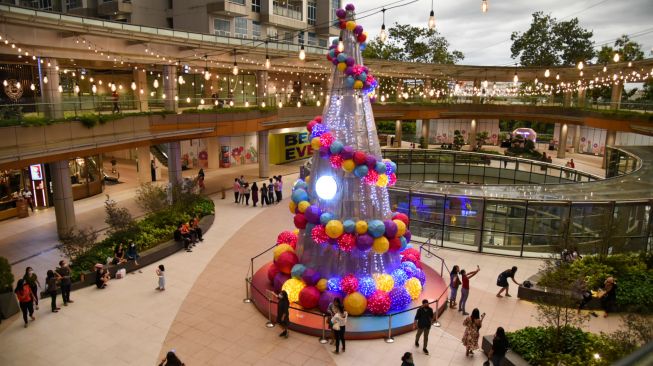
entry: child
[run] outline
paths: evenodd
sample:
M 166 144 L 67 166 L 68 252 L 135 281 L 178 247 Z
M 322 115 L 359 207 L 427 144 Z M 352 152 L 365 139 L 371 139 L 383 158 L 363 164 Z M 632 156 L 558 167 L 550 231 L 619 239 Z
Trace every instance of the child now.
M 155 289 L 159 291 L 164 291 L 165 289 L 165 269 L 163 264 L 160 264 L 156 270 L 156 273 L 158 277 L 158 287 Z

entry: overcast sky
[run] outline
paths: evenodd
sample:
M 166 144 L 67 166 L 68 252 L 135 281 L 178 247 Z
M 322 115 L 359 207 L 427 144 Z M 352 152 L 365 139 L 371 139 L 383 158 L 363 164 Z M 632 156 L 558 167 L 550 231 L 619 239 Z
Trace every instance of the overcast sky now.
M 489 11 L 483 15 L 481 11 L 481 0 L 434 0 L 437 30 L 449 41 L 452 49 L 460 50 L 466 55 L 462 64 L 479 65 L 512 65 L 515 61 L 510 58 L 510 36 L 513 31 L 525 31 L 529 26 L 534 12 L 543 11 L 560 20 L 567 20 L 574 17 L 578 18 L 581 26 L 594 32 L 593 39 L 596 45 L 609 42 L 612 46 L 614 39 L 624 34 L 646 33 L 632 39 L 642 44 L 647 58 L 653 57 L 651 53 L 653 46 L 653 0 L 489 0 Z M 386 11 L 386 28 L 395 23 L 426 26 L 431 5 L 431 0 L 420 0 L 415 3 Z M 396 0 L 343 0 L 343 5 L 353 1 L 357 8 L 357 12 L 396 2 Z M 373 38 L 377 37 L 382 21 L 381 13 L 359 20 Z

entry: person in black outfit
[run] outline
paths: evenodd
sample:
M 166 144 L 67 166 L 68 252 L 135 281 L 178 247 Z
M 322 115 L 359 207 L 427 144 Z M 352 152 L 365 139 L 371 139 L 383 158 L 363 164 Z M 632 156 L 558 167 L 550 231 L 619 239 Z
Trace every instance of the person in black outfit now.
M 70 303 L 75 302 L 70 299 L 71 285 L 71 272 L 70 268 L 68 264 L 64 259 L 59 262 L 60 267 L 56 269 L 56 273 L 60 276 L 60 283 L 62 298 L 64 306 L 66 306 Z
M 51 311 L 54 313 L 58 312 L 61 309 L 56 306 L 57 286 L 57 278 L 53 270 L 48 270 L 46 280 L 46 290 L 48 294 L 51 298 Z
M 402 362 L 401 366 L 414 366 L 414 364 L 412 354 L 411 352 L 405 352 L 401 359 L 402 361 Z
M 289 305 L 290 307 L 288 296 L 286 291 L 281 291 L 279 295 L 277 295 L 278 299 L 279 299 L 277 307 L 277 323 L 282 327 L 283 331 L 278 336 L 288 338 L 289 313 Z
M 173 351 L 169 351 L 166 355 L 166 357 L 160 362 L 159 366 L 183 366 L 185 365 L 176 355 L 174 351 L 173 349 Z
M 156 168 L 155 161 L 153 160 L 151 160 L 151 178 L 152 182 L 155 182 L 156 180 Z
M 417 328 L 417 332 L 415 340 L 415 346 L 419 348 L 419 339 L 423 332 L 424 338 L 423 349 L 424 353 L 428 355 L 429 353 L 427 349 L 428 337 L 434 316 L 433 309 L 429 305 L 428 300 L 424 299 L 422 302 L 422 306 L 417 310 L 414 321 L 414 328 Z
M 261 206 L 263 206 L 266 204 L 270 205 L 268 198 L 268 188 L 265 182 L 264 184 L 263 182 L 262 187 L 260 190 L 261 194 Z
M 514 277 L 518 269 L 515 265 L 511 268 L 504 271 L 498 276 L 497 281 L 497 286 L 501 287 L 500 291 L 495 295 L 498 297 L 503 297 L 501 292 L 505 291 L 505 297 L 512 297 L 508 292 L 509 288 L 508 277 L 518 286 L 522 285 L 516 281 Z
M 499 366 L 505 355 L 509 346 L 505 331 L 502 327 L 498 327 L 494 337 L 491 350 L 489 352 L 488 357 L 491 361 L 494 366 Z

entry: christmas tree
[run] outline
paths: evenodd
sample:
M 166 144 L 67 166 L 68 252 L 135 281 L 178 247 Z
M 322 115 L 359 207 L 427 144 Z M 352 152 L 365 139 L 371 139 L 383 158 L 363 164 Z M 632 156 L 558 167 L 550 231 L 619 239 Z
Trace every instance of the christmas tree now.
M 333 42 L 326 57 L 334 66 L 323 115 L 315 118 L 307 124 L 314 152 L 310 177 L 294 183 L 290 210 L 294 215 L 295 232 L 286 231 L 279 234 L 274 252 L 274 263 L 268 268 L 268 276 L 276 291 L 285 290 L 291 302 L 297 302 L 305 308 L 319 307 L 324 313 L 329 303 L 336 297 L 340 297 L 350 315 L 360 315 L 366 312 L 377 315 L 382 315 L 405 309 L 420 295 L 426 279 L 420 264 L 420 254 L 408 244 L 410 240 L 409 221 L 406 215 L 391 210 L 387 188 L 395 183 L 396 164 L 382 158 L 371 105 L 377 83 L 369 69 L 363 65 L 361 51 L 365 46 L 367 35 L 354 19 L 354 6 L 350 4 L 336 12 L 341 31 L 339 40 Z

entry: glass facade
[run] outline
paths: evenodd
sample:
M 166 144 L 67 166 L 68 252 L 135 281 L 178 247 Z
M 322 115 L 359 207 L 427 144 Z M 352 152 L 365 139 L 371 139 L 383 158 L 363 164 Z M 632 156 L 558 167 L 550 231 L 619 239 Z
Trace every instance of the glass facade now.
M 237 17 L 239 18 L 235 18 L 235 28 L 234 32 L 236 37 L 243 38 L 247 38 L 248 36 L 248 19 L 245 17 Z
M 308 1 L 307 8 L 307 20 L 309 25 L 316 25 L 317 19 L 317 3 L 314 1 Z
M 214 32 L 216 35 L 223 36 L 229 36 L 231 35 L 230 22 L 229 20 L 219 18 L 215 18 L 214 21 Z

